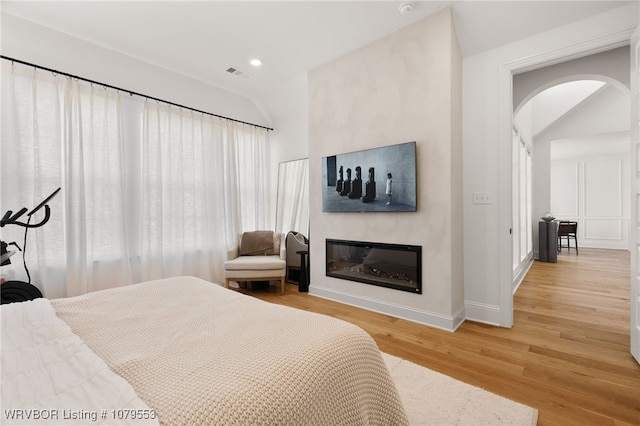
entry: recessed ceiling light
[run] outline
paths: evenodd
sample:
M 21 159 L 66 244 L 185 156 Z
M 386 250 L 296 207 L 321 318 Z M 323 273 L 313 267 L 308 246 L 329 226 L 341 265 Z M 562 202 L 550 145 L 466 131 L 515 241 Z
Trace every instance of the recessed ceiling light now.
M 262 60 L 258 58 L 253 58 L 255 59 L 251 59 L 250 64 L 255 67 L 258 67 L 262 65 Z

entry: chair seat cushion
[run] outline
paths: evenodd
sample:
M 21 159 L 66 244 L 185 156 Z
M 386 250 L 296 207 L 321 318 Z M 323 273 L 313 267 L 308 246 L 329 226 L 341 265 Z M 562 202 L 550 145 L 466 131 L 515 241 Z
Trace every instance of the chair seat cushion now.
M 262 271 L 277 270 L 285 270 L 286 266 L 286 262 L 277 255 L 271 255 L 267 256 L 243 256 L 224 262 L 224 269 L 229 271 L 234 270 L 258 270 Z

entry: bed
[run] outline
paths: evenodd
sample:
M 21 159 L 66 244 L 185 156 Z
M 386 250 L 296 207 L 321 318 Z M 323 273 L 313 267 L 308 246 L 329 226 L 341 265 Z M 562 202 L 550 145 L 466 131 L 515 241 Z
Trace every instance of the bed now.
M 51 300 L 41 299 L 2 306 L 2 397 L 3 423 L 44 424 L 155 424 L 178 425 L 193 424 L 238 425 L 407 425 L 407 420 L 396 390 L 376 344 L 363 330 L 347 322 L 326 316 L 265 302 L 193 277 L 176 277 L 91 293 L 77 297 Z

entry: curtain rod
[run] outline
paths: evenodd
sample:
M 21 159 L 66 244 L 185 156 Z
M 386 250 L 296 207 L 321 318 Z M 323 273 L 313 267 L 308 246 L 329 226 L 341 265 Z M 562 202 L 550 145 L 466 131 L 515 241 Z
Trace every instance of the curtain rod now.
M 13 62 L 43 70 L 77 80 L 81 80 L 89 83 L 98 85 L 115 90 L 128 93 L 132 96 L 134 95 L 181 108 L 208 115 L 223 119 L 264 129 L 268 131 L 273 131 L 273 128 L 255 124 L 211 113 L 164 100 L 125 89 L 92 80 L 74 75 L 38 65 L 2 55 L 0 55 L 0 58 Z

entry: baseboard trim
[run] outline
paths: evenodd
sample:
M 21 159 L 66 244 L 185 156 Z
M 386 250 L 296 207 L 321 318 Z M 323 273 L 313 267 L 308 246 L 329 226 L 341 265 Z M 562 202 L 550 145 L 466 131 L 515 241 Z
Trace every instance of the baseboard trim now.
M 532 266 L 534 261 L 533 257 L 529 257 L 523 264 L 522 263 L 516 272 L 515 271 L 513 282 L 513 287 L 512 294 L 516 294 L 515 293 L 522 282 L 524 278 Z
M 469 301 L 465 301 L 465 307 L 466 319 L 469 320 L 496 326 L 501 326 L 501 311 L 499 305 L 493 305 Z
M 389 303 L 384 301 L 351 294 L 311 285 L 309 289 L 310 295 L 330 300 L 383 314 L 429 326 L 447 331 L 453 332 L 465 321 L 465 310 L 464 306 L 451 316 L 444 315 Z

